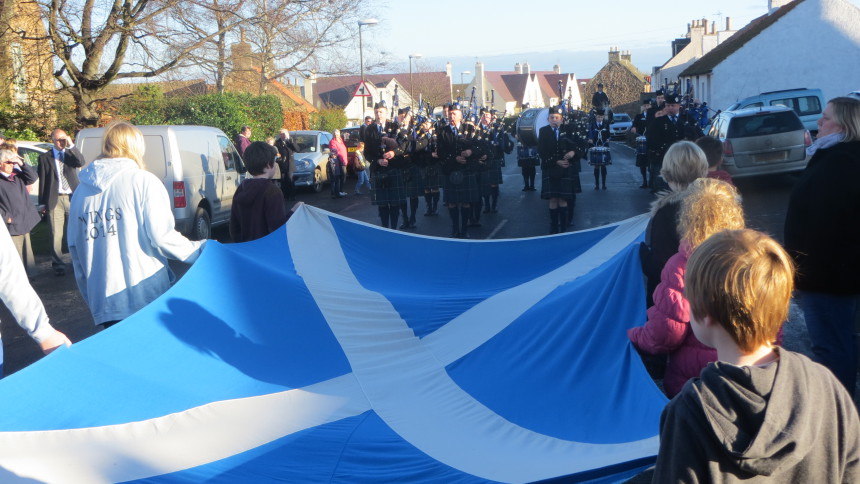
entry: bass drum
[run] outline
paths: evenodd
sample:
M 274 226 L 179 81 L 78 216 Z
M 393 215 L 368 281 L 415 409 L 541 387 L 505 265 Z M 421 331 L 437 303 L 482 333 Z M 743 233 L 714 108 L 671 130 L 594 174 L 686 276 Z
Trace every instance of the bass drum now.
M 549 108 L 531 108 L 522 112 L 517 123 L 517 138 L 524 146 L 537 146 L 539 132 L 542 127 L 549 124 L 548 120 Z

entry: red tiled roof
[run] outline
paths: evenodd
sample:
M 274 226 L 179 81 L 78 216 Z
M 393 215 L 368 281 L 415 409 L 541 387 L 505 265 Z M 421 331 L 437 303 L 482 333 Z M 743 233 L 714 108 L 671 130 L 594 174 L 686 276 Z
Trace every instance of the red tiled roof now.
M 317 79 L 314 89 L 314 97 L 327 102 L 335 103 L 344 101 L 343 94 L 337 92 L 345 89 L 349 91 L 346 101 L 347 103 L 350 99 L 361 79 L 361 75 L 327 77 Z M 397 73 L 393 74 L 365 74 L 365 80 L 379 87 L 386 85 L 393 79 L 398 79 L 398 83 L 402 85 L 406 82 L 408 83 L 409 73 Z M 413 72 L 412 75 L 416 81 L 427 82 L 428 78 L 431 82 L 448 84 L 449 80 L 445 72 Z
M 293 101 L 300 107 L 309 113 L 316 112 L 317 110 L 313 105 L 278 81 L 273 79 L 269 79 L 269 83 L 281 93 Z M 258 73 L 262 73 L 262 69 L 256 66 L 252 66 L 252 69 Z
M 766 14 L 755 19 L 734 34 L 680 73 L 678 77 L 685 77 L 710 73 L 714 68 L 731 55 L 740 49 L 747 43 L 792 10 L 804 0 L 793 0 L 771 14 Z

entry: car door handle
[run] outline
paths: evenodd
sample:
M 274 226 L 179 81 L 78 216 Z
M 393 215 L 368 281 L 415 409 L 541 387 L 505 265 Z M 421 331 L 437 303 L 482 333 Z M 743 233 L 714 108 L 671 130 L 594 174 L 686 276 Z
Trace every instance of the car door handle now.
M 226 176 L 226 180 L 232 180 L 232 177 L 230 176 Z

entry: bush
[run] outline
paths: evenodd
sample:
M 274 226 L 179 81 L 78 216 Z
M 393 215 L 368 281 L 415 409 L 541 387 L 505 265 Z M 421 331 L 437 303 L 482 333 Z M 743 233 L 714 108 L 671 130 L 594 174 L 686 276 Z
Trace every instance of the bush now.
M 164 124 L 213 126 L 220 129 L 233 139 L 238 134 L 242 126 L 250 126 L 252 130 L 252 140 L 264 140 L 269 136 L 274 136 L 283 125 L 283 111 L 279 99 L 271 95 L 255 96 L 244 93 L 224 93 L 222 94 L 208 94 L 186 98 L 179 98 L 166 103 L 164 110 Z
M 41 117 L 36 115 L 32 110 L 24 106 L 13 106 L 8 104 L 0 105 L 0 125 L 3 129 L 7 138 L 28 141 L 41 141 L 45 139 L 41 134 L 46 132 L 45 120 Z
M 117 114 L 121 117 L 128 118 L 133 124 L 142 125 L 155 125 L 166 124 L 165 115 L 165 103 L 164 94 L 160 86 L 152 84 L 145 84 L 138 87 L 135 93 L 129 98 L 123 102 Z
M 345 127 L 348 121 L 347 117 L 343 109 L 335 108 L 327 108 L 311 114 L 310 117 L 310 129 L 331 132 L 336 129 L 341 129 Z

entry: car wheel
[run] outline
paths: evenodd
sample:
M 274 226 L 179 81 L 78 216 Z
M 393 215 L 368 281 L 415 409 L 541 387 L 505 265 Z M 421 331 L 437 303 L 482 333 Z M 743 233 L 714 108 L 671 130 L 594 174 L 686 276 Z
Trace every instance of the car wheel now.
M 314 192 L 318 193 L 322 192 L 324 183 L 322 178 L 322 174 L 320 169 L 316 169 L 314 172 L 314 181 L 313 188 Z
M 205 240 L 211 237 L 211 221 L 208 212 L 202 207 L 198 207 L 193 221 L 190 239 L 195 240 Z

